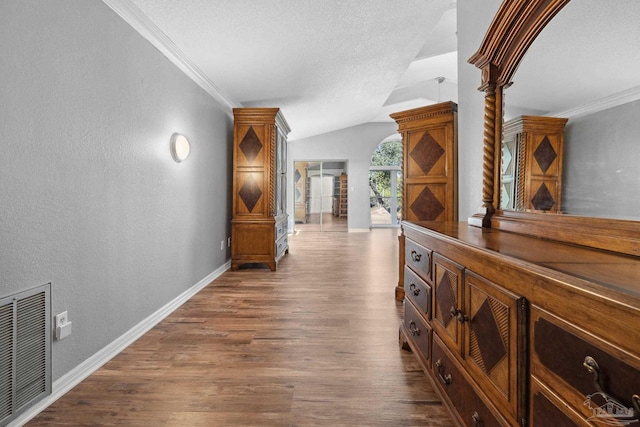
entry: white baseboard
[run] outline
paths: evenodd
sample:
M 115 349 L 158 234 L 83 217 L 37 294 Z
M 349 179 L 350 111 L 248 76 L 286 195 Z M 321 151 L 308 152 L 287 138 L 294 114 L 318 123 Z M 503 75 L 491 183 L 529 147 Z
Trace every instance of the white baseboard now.
M 9 423 L 7 427 L 17 427 L 23 425 L 41 412 L 106 363 L 147 332 L 214 280 L 230 268 L 231 262 L 227 262 L 193 286 L 132 328 L 124 334 L 83 362 L 75 368 L 57 380 L 52 383 L 52 394 L 40 401 Z
M 349 228 L 348 231 L 350 233 L 370 232 L 370 229 L 368 228 L 363 229 L 355 228 Z

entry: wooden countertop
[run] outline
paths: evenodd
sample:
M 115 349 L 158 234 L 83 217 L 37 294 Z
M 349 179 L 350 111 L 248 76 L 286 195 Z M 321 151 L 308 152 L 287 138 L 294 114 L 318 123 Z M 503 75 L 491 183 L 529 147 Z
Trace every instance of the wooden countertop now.
M 405 230 L 413 228 L 428 234 L 432 231 L 475 248 L 480 251 L 498 253 L 522 264 L 527 264 L 553 270 L 611 290 L 618 291 L 640 301 L 640 257 L 621 254 L 548 240 L 510 232 L 471 226 L 464 222 L 402 222 Z

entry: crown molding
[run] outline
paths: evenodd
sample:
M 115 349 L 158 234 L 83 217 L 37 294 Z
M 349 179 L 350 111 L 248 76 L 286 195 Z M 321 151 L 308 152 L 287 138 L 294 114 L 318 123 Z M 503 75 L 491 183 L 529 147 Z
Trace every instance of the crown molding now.
M 228 108 L 230 115 L 232 109 L 241 105 L 235 103 L 225 96 L 208 76 L 154 23 L 135 5 L 128 0 L 102 0 L 105 4 L 115 12 L 126 22 L 143 37 L 147 40 L 163 54 L 183 72 L 217 101 L 224 106 Z
M 547 115 L 548 116 L 554 117 L 575 118 L 595 113 L 621 105 L 640 99 L 640 85 L 620 92 L 585 104 L 580 106 L 562 111 L 555 112 Z

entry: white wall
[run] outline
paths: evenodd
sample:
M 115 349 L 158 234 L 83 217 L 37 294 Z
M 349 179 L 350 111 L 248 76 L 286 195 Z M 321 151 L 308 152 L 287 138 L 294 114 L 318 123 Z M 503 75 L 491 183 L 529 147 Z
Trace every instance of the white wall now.
M 81 0 L 49 1 L 3 0 L 0 5 L 0 193 L 0 297 L 52 281 L 52 310 L 54 314 L 67 310 L 74 329 L 70 337 L 53 343 L 52 357 L 54 381 L 226 263 L 229 253 L 220 250 L 220 241 L 229 236 L 232 120 L 227 112 L 102 2 Z M 191 157 L 179 164 L 171 160 L 168 143 L 173 132 L 182 132 L 192 141 Z
M 484 93 L 477 90 L 480 85 L 481 71 L 466 61 L 477 51 L 491 22 L 501 3 L 501 0 L 483 0 L 481 1 L 462 1 L 457 3 L 458 45 L 458 103 L 459 151 L 459 219 L 463 221 L 478 210 L 482 205 L 482 176 Z
M 288 148 L 288 181 L 287 185 L 288 197 L 288 212 L 294 212 L 293 205 L 293 163 L 297 161 L 332 160 L 348 162 L 348 227 L 350 231 L 369 230 L 370 224 L 369 189 L 368 178 L 371 155 L 378 144 L 387 137 L 397 132 L 397 126 L 395 122 L 370 123 L 308 138 L 288 142 Z M 289 216 L 289 231 L 293 230 L 293 215 Z
M 562 210 L 568 214 L 636 220 L 640 219 L 640 174 L 637 169 L 640 162 L 640 151 L 638 141 L 640 133 L 640 100 L 631 102 L 581 117 L 570 118 L 565 129 L 565 138 L 562 195 Z

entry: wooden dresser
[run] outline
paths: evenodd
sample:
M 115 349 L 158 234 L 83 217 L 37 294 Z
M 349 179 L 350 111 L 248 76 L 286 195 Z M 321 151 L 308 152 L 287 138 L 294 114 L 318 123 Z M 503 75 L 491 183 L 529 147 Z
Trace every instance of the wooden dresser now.
M 597 426 L 609 422 L 635 421 L 629 425 L 640 425 L 640 258 L 487 228 L 474 227 L 462 222 L 404 222 L 406 264 L 404 268 L 405 314 L 401 329 L 401 342 L 416 353 L 426 373 L 459 424 L 469 426 Z M 620 415 L 617 421 L 610 414 L 617 410 Z
M 287 233 L 288 228 L 286 208 L 286 170 L 287 136 L 290 131 L 289 126 L 278 108 L 237 108 L 233 110 L 234 116 L 233 185 L 232 217 L 231 229 L 232 245 L 231 249 L 232 261 L 231 267 L 234 271 L 244 264 L 266 264 L 272 270 L 276 270 L 278 260 L 288 252 Z

